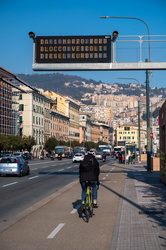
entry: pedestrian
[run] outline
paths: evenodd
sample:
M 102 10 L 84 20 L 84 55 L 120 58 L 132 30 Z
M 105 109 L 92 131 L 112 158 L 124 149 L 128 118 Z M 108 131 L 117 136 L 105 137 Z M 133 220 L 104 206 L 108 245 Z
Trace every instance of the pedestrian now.
M 99 164 L 92 152 L 88 152 L 88 153 L 89 154 L 85 155 L 84 160 L 80 163 L 79 170 L 79 178 L 82 189 L 81 198 L 82 196 L 82 209 L 84 209 L 85 202 L 86 198 L 86 182 L 88 181 L 91 183 L 92 187 L 92 195 L 93 207 L 96 208 L 98 207 L 97 200 L 98 195 L 99 177 L 100 172 L 99 165 Z

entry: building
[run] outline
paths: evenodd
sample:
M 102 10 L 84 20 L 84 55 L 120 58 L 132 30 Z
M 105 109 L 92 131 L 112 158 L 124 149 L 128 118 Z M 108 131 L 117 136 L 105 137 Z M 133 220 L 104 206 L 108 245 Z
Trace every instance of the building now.
M 99 124 L 96 122 L 91 122 L 91 141 L 95 143 L 98 143 L 100 140 L 100 124 Z
M 51 137 L 55 137 L 58 141 L 59 140 L 67 141 L 69 136 L 69 117 L 65 116 L 64 114 L 60 112 L 55 109 L 51 109 Z
M 65 97 L 66 99 L 67 115 L 68 116 L 70 120 L 69 125 L 69 140 L 76 141 L 78 141 L 78 143 L 80 138 L 79 129 L 79 115 L 80 103 L 78 101 L 73 99 L 73 98 L 67 96 Z
M 125 141 L 127 143 L 132 144 L 136 144 L 136 147 L 139 147 L 139 134 L 138 127 L 133 124 L 124 124 L 115 130 L 115 145 L 117 145 L 118 147 L 119 142 Z M 145 146 L 147 145 L 146 130 L 141 128 L 140 131 L 141 139 L 140 137 L 141 147 L 141 151 L 145 151 Z
M 79 141 L 80 138 L 79 137 L 80 130 L 79 125 L 79 113 L 80 105 L 79 101 L 75 100 L 72 98 L 67 96 L 63 96 L 55 92 L 51 91 L 46 91 L 45 94 L 49 96 L 52 100 L 56 101 L 55 106 L 56 110 L 59 112 L 63 113 L 65 116 L 69 118 L 69 129 L 68 140 L 74 140 Z
M 87 114 L 84 112 L 80 111 L 79 113 L 79 117 L 80 133 L 80 137 L 79 135 L 80 139 L 79 142 L 81 143 L 85 141 L 91 141 L 91 117 Z
M 166 100 L 161 107 L 159 113 L 159 119 L 160 135 L 160 151 L 165 154 L 166 154 Z
M 25 87 L 25 85 L 29 87 L 29 89 L 35 89 L 30 86 L 24 82 L 15 75 L 12 73 L 1 67 L 0 68 L 0 134 L 9 135 L 19 135 L 19 126 L 20 122 L 19 119 L 20 113 L 18 109 L 18 104 L 15 97 L 19 95 L 19 93 L 25 93 L 25 91 L 19 87 L 18 88 L 18 84 L 22 83 Z M 16 106 L 13 105 L 17 104 Z
M 20 124 L 19 133 L 20 135 L 31 136 L 35 138 L 36 144 L 33 148 L 33 153 L 34 153 L 36 157 L 43 149 L 44 144 L 48 139 L 50 137 L 51 117 L 50 113 L 51 101 L 48 97 L 43 94 L 44 93 L 42 89 L 35 90 L 37 91 L 31 90 L 29 90 L 29 88 L 25 86 L 20 86 L 20 87 L 27 92 L 23 93 L 22 93 L 15 97 L 15 101 L 19 104 L 14 104 L 15 108 L 18 105 L 18 109 L 20 114 L 19 117 Z

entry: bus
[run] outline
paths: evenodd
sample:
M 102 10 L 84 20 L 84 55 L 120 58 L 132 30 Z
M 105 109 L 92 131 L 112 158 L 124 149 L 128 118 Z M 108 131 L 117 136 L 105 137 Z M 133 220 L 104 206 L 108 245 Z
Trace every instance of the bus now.
M 107 155 L 111 155 L 112 147 L 111 145 L 99 145 L 98 148 L 99 151 L 106 152 Z
M 55 158 L 57 158 L 59 153 L 63 153 L 62 154 L 63 159 L 65 157 L 67 157 L 68 153 L 72 152 L 71 151 L 71 148 L 67 146 L 56 146 L 55 149 Z

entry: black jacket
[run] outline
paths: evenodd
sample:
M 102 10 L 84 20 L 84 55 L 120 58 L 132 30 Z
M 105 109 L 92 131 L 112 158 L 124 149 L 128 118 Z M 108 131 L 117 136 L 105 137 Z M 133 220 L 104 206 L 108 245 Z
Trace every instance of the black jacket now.
M 90 170 L 85 172 L 83 168 L 83 162 L 80 163 L 79 170 L 79 178 L 80 182 L 91 181 L 99 181 L 99 175 L 100 173 L 99 164 L 95 157 L 91 154 L 87 154 L 86 156 L 85 154 L 84 161 L 89 161 L 87 160 L 91 159 L 93 163 Z

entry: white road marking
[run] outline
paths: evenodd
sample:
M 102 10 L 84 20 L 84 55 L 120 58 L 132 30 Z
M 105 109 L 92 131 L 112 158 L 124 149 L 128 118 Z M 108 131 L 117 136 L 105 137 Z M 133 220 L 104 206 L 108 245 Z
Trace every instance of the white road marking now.
M 33 168 L 32 170 L 31 168 L 31 171 L 34 170 L 38 169 L 37 168 Z
M 2 186 L 3 187 L 5 187 L 13 185 L 19 183 L 17 182 L 12 182 L 14 183 L 10 183 Z
M 50 238 L 54 238 L 56 234 L 60 231 L 65 224 L 66 223 L 60 223 L 48 236 L 47 238 L 52 239 Z
M 59 169 L 58 171 L 60 172 L 64 170 L 65 169 Z
M 70 169 L 72 167 L 67 167 L 67 169 Z
M 40 177 L 38 176 L 34 176 L 29 178 L 27 179 L 34 179 Z
M 74 214 L 76 212 L 77 212 L 81 205 L 77 205 L 75 209 L 74 209 L 69 213 Z
M 47 168 L 49 166 L 44 166 L 41 168 Z
M 104 176 L 103 180 L 106 179 Z

